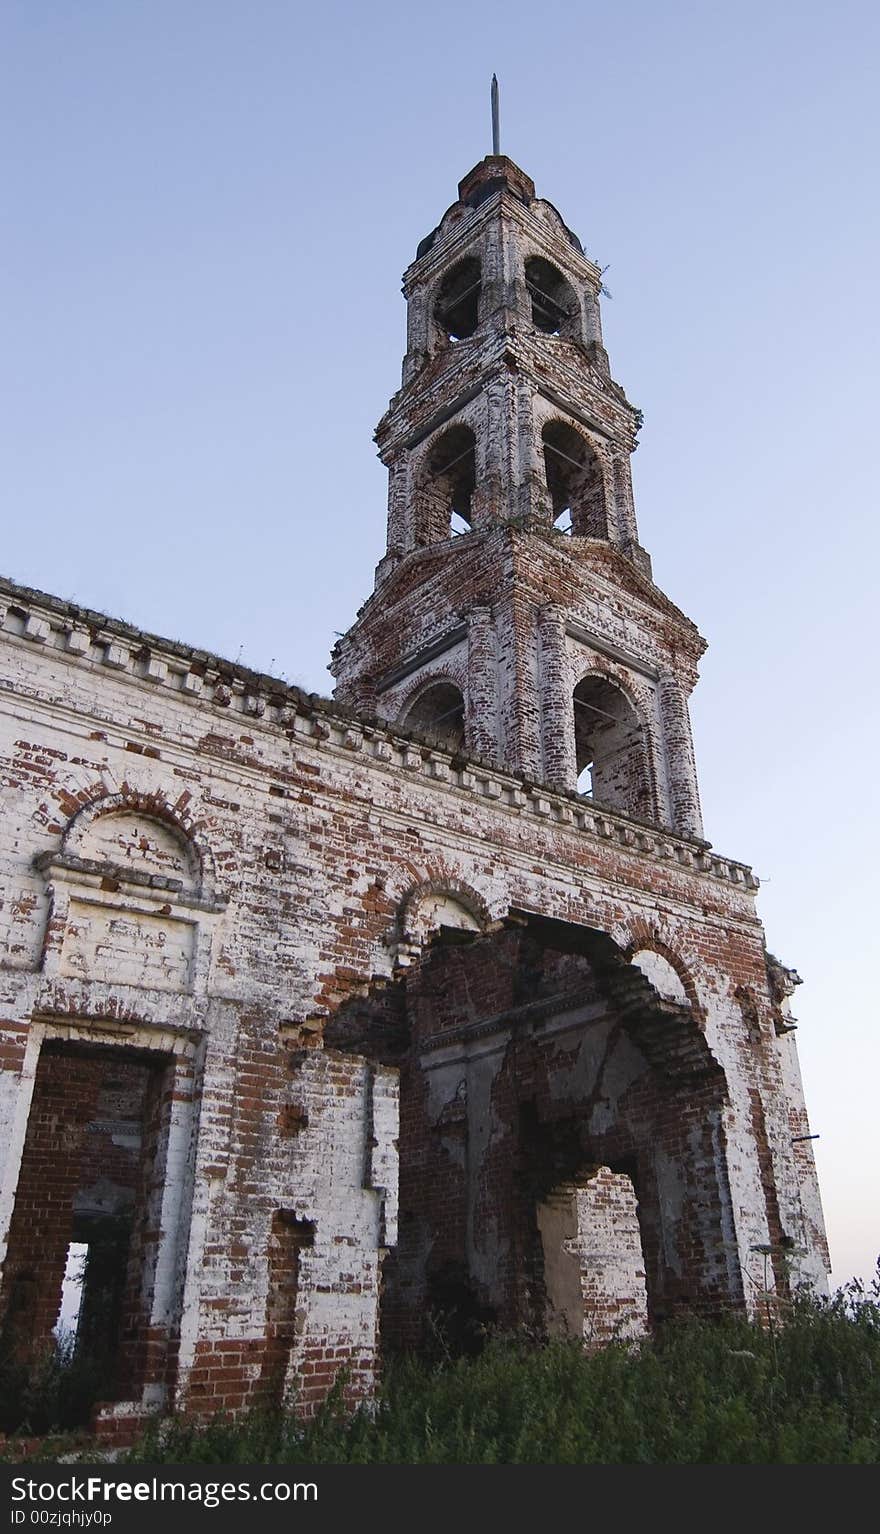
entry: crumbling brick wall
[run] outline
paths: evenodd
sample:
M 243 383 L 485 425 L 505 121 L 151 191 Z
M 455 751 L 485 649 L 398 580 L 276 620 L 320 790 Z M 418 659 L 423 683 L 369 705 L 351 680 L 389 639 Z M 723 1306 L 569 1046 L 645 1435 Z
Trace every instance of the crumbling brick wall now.
M 538 1223 L 544 1255 L 544 1278 L 548 1303 L 547 1326 L 550 1332 L 581 1339 L 592 1349 L 611 1341 L 634 1341 L 646 1335 L 650 1322 L 637 1196 L 631 1176 L 602 1166 L 585 1169 L 579 1182 L 562 1184 L 538 1207 Z
M 155 1236 L 146 1291 L 151 1354 L 140 1399 L 233 1407 L 257 1395 L 270 1374 L 272 1228 L 281 1210 L 314 1228 L 313 1242 L 301 1250 L 285 1384 L 315 1402 L 344 1364 L 355 1393 L 371 1389 L 377 1358 L 381 1275 L 395 1246 L 396 1081 L 400 1063 L 323 1045 L 327 1022 L 386 983 L 388 999 L 405 967 L 418 967 L 446 890 L 484 933 L 515 909 L 607 935 L 621 954 L 649 948 L 673 957 L 695 1000 L 696 1026 L 725 1080 L 719 1123 L 702 1134 L 681 1122 L 677 1155 L 709 1168 L 723 1131 L 730 1195 L 719 1264 L 707 1279 L 710 1295 L 736 1294 L 751 1245 L 771 1239 L 766 1187 L 772 1178 L 780 1226 L 808 1250 L 801 1271 L 820 1284 L 825 1260 L 810 1165 L 792 1143 L 791 1071 L 781 1057 L 751 872 L 690 837 L 634 822 L 540 783 L 428 745 L 252 673 L 6 583 L 0 645 L 11 688 L 0 695 L 0 798 L 2 1018 L 0 1236 L 10 1236 L 41 1051 L 52 1037 L 160 1053 L 173 1063 L 161 1186 L 151 1191 Z M 187 952 L 173 970 L 133 964 L 124 924 L 136 918 L 166 937 L 156 953 Z M 99 974 L 70 963 L 71 943 L 85 920 L 108 950 Z M 694 1298 L 685 1244 L 672 1304 Z M 762 1103 L 768 1152 L 757 1154 L 754 1092 Z M 434 916 L 421 924 L 416 907 L 422 891 L 433 891 Z M 737 989 L 749 986 L 756 1000 L 755 1018 L 745 1019 Z

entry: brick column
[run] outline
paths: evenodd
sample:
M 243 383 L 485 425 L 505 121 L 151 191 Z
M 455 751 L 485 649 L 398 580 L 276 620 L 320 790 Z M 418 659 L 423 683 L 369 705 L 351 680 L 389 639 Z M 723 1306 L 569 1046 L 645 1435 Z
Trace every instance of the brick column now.
M 541 713 L 544 778 L 547 783 L 564 790 L 573 790 L 576 786 L 576 755 L 572 693 L 566 648 L 565 621 L 562 609 L 554 604 L 548 604 L 540 610 L 538 622 L 539 636 L 539 690 Z
M 671 803 L 673 828 L 681 834 L 702 837 L 703 829 L 689 717 L 686 696 L 676 676 L 671 672 L 665 672 L 660 676 L 659 691 Z
M 510 423 L 509 386 L 506 376 L 500 376 L 492 381 L 487 388 L 479 421 L 477 425 L 476 468 L 476 485 L 472 500 L 472 525 L 475 530 L 482 530 L 498 520 L 505 520 L 508 515 L 507 492 Z
M 468 750 L 488 761 L 497 763 L 499 759 L 497 720 L 498 711 L 497 666 L 494 632 L 490 607 L 481 606 L 473 609 L 469 615 L 468 640 L 467 737 Z
M 402 382 L 405 386 L 418 372 L 426 359 L 428 344 L 429 319 L 427 309 L 427 292 L 424 286 L 419 286 L 409 295 L 407 303 L 407 351 L 404 359 L 402 375 Z
M 487 228 L 482 254 L 482 288 L 480 296 L 480 323 L 484 323 L 503 304 L 505 295 L 504 270 L 505 266 L 504 251 L 504 238 L 501 223 L 492 220 Z
M 495 608 L 501 727 L 501 761 L 503 766 L 534 780 L 540 780 L 542 773 L 542 757 L 540 737 L 540 705 L 537 686 L 537 631 L 534 606 L 522 592 L 513 590 Z
M 612 467 L 614 506 L 609 516 L 609 531 L 613 541 L 626 550 L 638 542 L 631 478 L 631 467 L 628 454 L 617 452 L 613 456 Z M 614 534 L 611 534 L 612 516 L 614 524 Z
M 412 543 L 412 535 L 407 525 L 408 519 L 408 465 L 407 458 L 404 454 L 389 468 L 387 534 L 387 553 L 392 554 L 400 554 L 408 550 Z
M 548 521 L 552 520 L 549 516 L 549 497 L 546 484 L 545 468 L 539 433 L 534 416 L 534 393 L 527 380 L 520 377 L 517 381 L 516 420 L 518 444 L 518 482 L 516 507 L 511 503 L 511 510 L 522 516 L 543 516 Z
M 584 317 L 584 339 L 588 344 L 592 342 L 602 347 L 603 341 L 600 307 L 597 294 L 589 287 L 584 287 L 582 295 L 582 305 Z

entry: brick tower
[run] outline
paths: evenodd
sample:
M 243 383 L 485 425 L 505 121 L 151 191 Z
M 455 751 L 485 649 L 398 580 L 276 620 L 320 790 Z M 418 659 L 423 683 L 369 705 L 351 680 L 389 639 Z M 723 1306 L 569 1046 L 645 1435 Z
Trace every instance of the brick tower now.
M 687 707 L 704 643 L 694 626 L 653 584 L 649 557 L 638 542 L 629 467 L 641 416 L 611 377 L 599 322 L 600 271 L 552 205 L 536 197 L 531 179 L 507 157 L 489 156 L 463 178 L 458 200 L 424 241 L 404 279 L 409 325 L 402 386 L 376 431 L 381 456 L 390 471 L 387 551 L 377 570 L 375 591 L 333 654 L 338 699 L 364 712 L 401 722 L 483 759 L 562 790 L 584 789 L 609 808 L 700 838 L 702 829 Z

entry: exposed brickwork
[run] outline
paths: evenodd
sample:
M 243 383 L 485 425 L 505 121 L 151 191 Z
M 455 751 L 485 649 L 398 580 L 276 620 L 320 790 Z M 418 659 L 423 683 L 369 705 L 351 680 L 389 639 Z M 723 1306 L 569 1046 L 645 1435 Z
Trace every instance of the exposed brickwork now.
M 598 326 L 598 270 L 523 174 L 501 159 L 479 166 L 407 275 L 408 344 L 403 386 L 378 432 L 389 475 L 388 547 L 373 595 L 336 651 L 336 703 L 61 601 L 0 582 L 0 1144 L 0 1238 L 8 1250 L 0 1300 L 11 1314 L 31 1252 L 27 1211 L 47 1230 L 30 1302 L 34 1337 L 53 1326 L 75 1202 L 101 1182 L 81 1148 L 108 1080 L 141 1079 L 140 1150 L 124 1178 L 108 1149 L 105 1164 L 134 1211 L 120 1325 L 120 1398 L 102 1419 L 107 1436 L 168 1401 L 207 1411 L 296 1396 L 311 1411 L 341 1373 L 353 1400 L 372 1390 L 381 1349 L 418 1341 L 431 1309 L 470 1346 L 484 1321 L 552 1327 L 561 1307 L 594 1341 L 682 1310 L 754 1307 L 754 1248 L 770 1247 L 780 1294 L 795 1252 L 798 1277 L 823 1285 L 827 1256 L 787 1002 L 792 976 L 766 954 L 751 871 L 703 841 L 686 703 L 704 641 L 655 585 L 637 536 L 628 469 L 638 417 L 610 376 Z M 463 740 L 426 727 L 428 697 L 463 700 Z M 548 445 L 573 444 L 557 423 L 580 435 L 572 481 L 548 471 Z M 579 752 L 594 752 L 594 799 L 576 793 Z M 577 728 L 575 690 L 604 726 Z M 571 536 L 553 527 L 565 494 L 577 527 Z M 452 512 L 472 530 L 450 538 Z
M 648 1329 L 648 1306 L 638 1204 L 632 1178 L 626 1173 L 613 1173 L 609 1167 L 587 1168 L 580 1182 L 560 1185 L 538 1208 L 548 1306 L 548 1330 L 583 1339 L 588 1348 L 597 1348 L 611 1340 L 630 1341 L 644 1336 Z

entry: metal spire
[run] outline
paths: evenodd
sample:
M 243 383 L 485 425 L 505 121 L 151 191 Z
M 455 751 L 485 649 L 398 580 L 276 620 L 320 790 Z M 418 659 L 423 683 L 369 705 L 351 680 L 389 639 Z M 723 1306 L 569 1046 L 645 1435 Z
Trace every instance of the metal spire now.
M 492 139 L 492 153 L 494 157 L 500 155 L 500 123 L 499 100 L 499 90 L 497 77 L 493 72 L 491 88 Z

